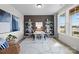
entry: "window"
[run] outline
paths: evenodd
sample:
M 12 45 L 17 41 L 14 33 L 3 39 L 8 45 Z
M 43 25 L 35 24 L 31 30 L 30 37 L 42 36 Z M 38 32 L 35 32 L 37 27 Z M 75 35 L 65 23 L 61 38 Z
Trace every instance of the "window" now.
M 36 27 L 39 28 L 43 27 L 43 23 L 41 22 L 36 22 Z
M 79 37 L 79 6 L 76 7 L 71 10 L 70 11 L 70 15 L 71 19 L 72 23 L 71 21 L 72 29 L 72 36 Z
M 64 13 L 60 15 L 59 14 L 58 25 L 58 33 L 65 33 L 65 13 Z

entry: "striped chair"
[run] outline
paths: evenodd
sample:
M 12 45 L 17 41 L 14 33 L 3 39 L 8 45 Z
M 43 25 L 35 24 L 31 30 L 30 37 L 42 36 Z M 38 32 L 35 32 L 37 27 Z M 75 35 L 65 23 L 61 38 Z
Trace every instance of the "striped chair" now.
M 1 38 L 0 39 L 0 50 L 4 49 L 9 47 L 9 45 L 7 41 Z

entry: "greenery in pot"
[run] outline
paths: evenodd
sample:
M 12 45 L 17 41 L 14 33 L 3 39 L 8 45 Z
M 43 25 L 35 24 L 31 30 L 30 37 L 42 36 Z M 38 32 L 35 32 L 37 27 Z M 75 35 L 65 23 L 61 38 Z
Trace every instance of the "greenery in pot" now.
M 9 34 L 6 39 L 8 42 L 15 42 L 15 39 L 17 39 L 17 37 L 13 35 Z

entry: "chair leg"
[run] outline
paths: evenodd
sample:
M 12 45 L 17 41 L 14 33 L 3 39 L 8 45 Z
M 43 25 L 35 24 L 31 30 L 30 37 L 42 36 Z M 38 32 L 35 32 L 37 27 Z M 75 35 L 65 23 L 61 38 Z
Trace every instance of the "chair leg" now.
M 35 36 L 33 34 L 32 36 L 33 40 L 35 40 Z
M 46 41 L 46 35 L 45 33 L 44 38 Z

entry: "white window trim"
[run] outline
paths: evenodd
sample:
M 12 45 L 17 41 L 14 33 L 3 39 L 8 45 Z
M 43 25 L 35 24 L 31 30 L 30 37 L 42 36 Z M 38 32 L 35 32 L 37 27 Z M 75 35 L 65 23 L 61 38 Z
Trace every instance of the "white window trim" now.
M 62 35 L 66 34 L 66 17 L 65 19 L 65 33 L 62 33 L 57 30 L 58 32 L 58 34 L 64 34 Z M 58 17 L 58 21 L 59 19 L 60 15 L 65 14 L 63 13 L 67 14 L 65 13 L 67 12 L 63 11 L 59 13 L 57 17 Z M 57 21 L 57 26 L 58 24 L 58 23 Z M 59 30 L 59 25 L 58 28 Z M 67 15 L 65 15 L 65 16 L 66 16 Z
M 77 6 L 79 5 L 74 5 L 68 9 L 68 11 L 76 7 Z M 78 39 L 79 39 L 79 37 L 73 36 L 71 32 L 70 38 L 71 37 Z M 70 18 L 71 22 L 69 22 L 71 26 L 72 24 L 72 20 Z M 72 32 L 72 27 L 70 27 L 70 31 Z M 69 17 L 70 17 L 70 16 L 69 15 Z

